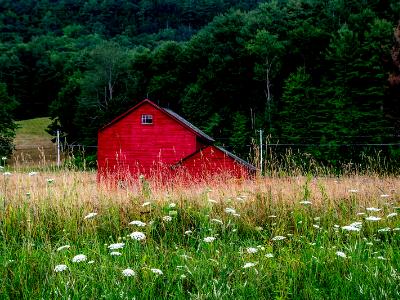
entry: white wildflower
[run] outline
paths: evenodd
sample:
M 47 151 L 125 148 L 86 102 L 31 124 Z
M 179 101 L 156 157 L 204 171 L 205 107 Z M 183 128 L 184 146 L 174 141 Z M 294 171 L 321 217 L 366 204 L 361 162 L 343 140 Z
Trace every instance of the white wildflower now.
M 342 227 L 343 230 L 352 231 L 360 231 L 362 227 L 362 222 L 355 222 L 349 225 L 345 226 Z
M 317 229 L 320 229 L 320 226 L 316 224 L 313 224 L 313 227 Z
M 240 214 L 236 213 L 231 214 L 236 217 L 240 217 Z
M 123 276 L 130 277 L 134 276 L 136 275 L 135 271 L 131 270 L 133 269 L 128 268 L 126 270 L 125 268 L 122 272 Z
M 387 215 L 387 218 L 390 218 L 394 217 L 398 215 L 395 211 L 394 213 L 391 213 Z
M 90 260 L 92 261 L 88 261 L 88 264 L 93 264 L 94 262 L 94 260 Z
M 225 208 L 225 212 L 229 214 L 236 214 L 236 210 L 233 208 Z
M 163 275 L 163 273 L 160 269 L 152 268 L 151 267 L 151 271 L 156 274 L 159 275 Z
M 125 243 L 117 243 L 113 244 L 110 244 L 108 247 L 108 249 L 113 250 L 122 249 L 125 245 Z
M 365 219 L 365 220 L 370 221 L 378 221 L 382 219 L 380 217 L 370 216 L 366 218 Z
M 145 202 L 142 204 L 142 208 L 143 207 L 147 206 L 151 204 L 151 202 Z
M 54 269 L 55 272 L 62 272 L 67 270 L 69 268 L 64 264 L 59 264 L 61 265 L 56 265 Z
M 169 206 L 169 208 L 175 208 L 176 207 L 176 203 L 170 203 Z
M 145 240 L 146 238 L 145 234 L 141 232 L 134 232 L 130 234 L 130 237 L 135 240 L 142 241 L 140 240 Z
M 72 262 L 80 262 L 85 261 L 87 260 L 87 256 L 83 254 L 78 254 L 80 255 L 77 255 L 72 258 Z
M 268 258 L 272 258 L 275 256 L 271 253 L 267 253 L 265 256 Z
M 387 259 L 382 256 L 379 256 L 375 258 L 377 258 L 377 259 L 381 260 L 385 260 Z
M 3 161 L 7 160 L 7 157 L 3 156 L 2 159 Z
M 340 226 L 336 224 L 332 227 L 336 228 L 340 228 Z
M 216 238 L 211 236 L 210 237 L 206 237 L 204 238 L 204 242 L 209 243 L 213 242 Z
M 30 176 L 34 176 L 38 174 L 38 172 L 36 172 L 32 171 L 34 172 L 29 172 L 28 175 Z
M 172 217 L 170 216 L 165 216 L 161 219 L 164 219 L 162 220 L 168 222 L 172 221 Z
M 247 253 L 252 254 L 253 254 L 258 252 L 258 249 L 253 247 L 248 247 L 246 250 Z
M 4 171 L 3 176 L 11 176 L 11 172 L 5 172 Z
M 248 262 L 242 267 L 245 268 L 249 268 L 253 267 L 257 265 L 257 263 Z
M 387 194 L 386 194 L 381 194 L 380 197 L 385 198 L 387 198 L 391 196 Z
M 189 235 L 193 233 L 193 231 L 189 230 L 188 230 L 184 232 L 185 235 Z
M 61 251 L 65 249 L 69 249 L 70 247 L 70 245 L 63 245 L 65 246 L 61 246 L 57 248 L 57 251 Z
M 305 205 L 310 205 L 313 203 L 311 201 L 307 200 L 302 200 L 304 201 L 300 201 L 299 203 Z
M 373 207 L 369 207 L 365 209 L 368 211 L 375 212 L 381 211 L 381 209 Z
M 378 229 L 378 232 L 387 232 L 391 231 L 391 228 L 390 227 L 386 227 L 384 228 Z
M 344 252 L 340 251 L 338 251 L 337 250 L 336 255 L 341 257 L 346 258 L 347 256 Z
M 354 193 L 358 193 L 358 190 L 356 189 L 351 189 L 347 192 Z
M 286 237 L 284 236 L 276 236 L 271 239 L 274 241 L 278 241 L 286 239 Z
M 131 222 L 130 221 L 129 225 L 134 225 L 139 227 L 143 227 L 146 226 L 146 223 L 143 222 L 138 220 L 135 220 Z
M 89 219 L 94 218 L 97 214 L 98 213 L 92 212 L 90 213 L 83 218 L 85 219 Z
M 54 178 L 50 178 L 46 180 L 48 184 L 49 183 L 50 184 L 54 182 Z
M 123 254 L 117 251 L 113 251 L 109 253 L 111 254 L 109 255 L 114 256 L 120 256 Z
M 400 231 L 400 228 L 398 227 L 394 228 L 393 227 L 393 231 Z

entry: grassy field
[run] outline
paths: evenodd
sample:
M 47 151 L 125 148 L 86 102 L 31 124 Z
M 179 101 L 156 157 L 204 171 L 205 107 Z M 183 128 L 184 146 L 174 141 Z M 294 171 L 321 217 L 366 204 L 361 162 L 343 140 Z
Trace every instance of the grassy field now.
M 50 118 L 40 118 L 18 121 L 17 124 L 19 126 L 16 132 L 16 136 L 14 142 L 16 148 L 9 163 L 15 166 L 26 165 L 38 165 L 45 166 L 56 161 L 56 145 L 51 141 L 53 137 L 45 131 L 51 121 Z
M 94 173 L 60 171 L 51 173 L 4 173 L 0 179 L 1 214 L 0 263 L 0 299 L 295 299 L 398 299 L 400 288 L 400 220 L 398 215 L 400 208 L 400 178 L 358 176 L 335 178 L 291 177 L 257 179 L 252 181 L 239 181 L 225 180 L 187 186 L 170 185 L 164 186 L 156 182 L 134 183 L 123 188 L 99 186 Z

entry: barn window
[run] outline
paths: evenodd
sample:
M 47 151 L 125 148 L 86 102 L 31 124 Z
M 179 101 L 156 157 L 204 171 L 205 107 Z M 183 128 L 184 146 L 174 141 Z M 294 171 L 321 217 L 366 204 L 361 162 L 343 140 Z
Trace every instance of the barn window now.
M 141 123 L 144 124 L 153 124 L 153 115 L 143 114 L 141 117 Z

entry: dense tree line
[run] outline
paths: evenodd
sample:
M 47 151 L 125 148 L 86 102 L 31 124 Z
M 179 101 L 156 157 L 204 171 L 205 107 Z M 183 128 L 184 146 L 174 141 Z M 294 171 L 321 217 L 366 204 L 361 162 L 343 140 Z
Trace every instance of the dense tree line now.
M 54 121 L 52 129 L 60 128 L 70 143 L 96 144 L 96 130 L 120 113 L 144 98 L 148 98 L 176 111 L 238 153 L 247 153 L 258 128 L 264 130 L 272 144 L 289 144 L 318 158 L 332 162 L 351 159 L 372 147 L 364 144 L 390 144 L 398 142 L 400 122 L 400 30 L 397 26 L 400 19 L 400 3 L 392 0 L 341 1 L 337 0 L 318 1 L 314 0 L 236 1 L 213 0 L 101 1 L 60 0 L 56 1 L 3 1 L 0 8 L 0 82 L 4 83 L 5 95 L 21 103 L 15 112 L 17 119 L 50 114 Z M 388 145 L 383 148 L 387 155 L 399 155 L 399 146 Z

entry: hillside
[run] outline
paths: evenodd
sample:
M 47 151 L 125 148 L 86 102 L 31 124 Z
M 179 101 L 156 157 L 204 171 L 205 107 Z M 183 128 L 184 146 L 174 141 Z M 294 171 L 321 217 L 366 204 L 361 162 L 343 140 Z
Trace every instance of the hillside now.
M 45 130 L 52 120 L 46 117 L 38 118 L 19 121 L 17 123 L 19 127 L 16 132 L 16 137 L 14 141 L 16 148 L 13 154 L 11 161 L 13 165 L 22 163 L 27 164 L 31 163 L 34 164 L 47 164 L 56 160 L 56 146 L 51 140 L 52 136 L 45 131 Z

